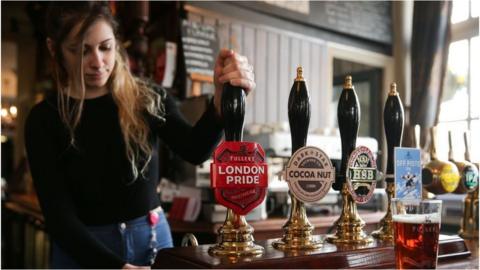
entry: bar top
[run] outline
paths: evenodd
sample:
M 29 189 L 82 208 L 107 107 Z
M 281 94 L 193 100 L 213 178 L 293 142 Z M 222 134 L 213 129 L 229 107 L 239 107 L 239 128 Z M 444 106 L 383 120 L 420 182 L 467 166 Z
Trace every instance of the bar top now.
M 335 245 L 324 242 L 321 249 L 310 251 L 292 251 L 284 252 L 273 248 L 271 244 L 275 240 L 271 239 L 256 242 L 265 248 L 265 255 L 253 257 L 213 257 L 208 254 L 208 248 L 212 245 L 202 245 L 195 247 L 184 247 L 164 249 L 158 252 L 156 263 L 151 268 L 248 268 L 267 269 L 276 268 L 287 269 L 310 268 L 316 269 L 323 268 L 395 268 L 393 243 L 374 240 L 372 244 L 362 245 Z M 470 240 L 464 241 L 457 236 L 442 236 L 440 242 L 438 269 L 478 269 L 478 240 Z M 317 238 L 324 239 L 325 235 L 317 236 Z

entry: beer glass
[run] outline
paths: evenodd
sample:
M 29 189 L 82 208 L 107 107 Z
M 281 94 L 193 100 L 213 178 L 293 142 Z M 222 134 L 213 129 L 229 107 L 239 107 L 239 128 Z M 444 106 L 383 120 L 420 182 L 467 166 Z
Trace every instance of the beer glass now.
M 438 246 L 441 218 L 441 212 L 442 200 L 404 200 L 398 199 L 392 199 L 392 211 L 394 227 L 395 254 L 396 266 L 397 269 L 435 269 L 437 264 Z

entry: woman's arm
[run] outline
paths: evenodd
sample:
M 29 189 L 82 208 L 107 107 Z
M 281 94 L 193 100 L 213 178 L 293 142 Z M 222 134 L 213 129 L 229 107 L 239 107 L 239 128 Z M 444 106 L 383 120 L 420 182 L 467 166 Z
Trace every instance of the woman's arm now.
M 198 121 L 194 126 L 190 125 L 183 117 L 178 108 L 173 98 L 169 94 L 164 101 L 166 115 L 165 116 L 166 121 L 158 130 L 160 138 L 162 138 L 172 151 L 176 153 L 186 160 L 194 164 L 199 164 L 208 159 L 214 149 L 220 140 L 223 134 L 223 124 L 216 114 L 213 102 L 210 102 L 206 110 Z
M 229 83 L 234 86 L 238 86 L 243 88 L 247 94 L 254 90 L 255 86 L 253 68 L 249 63 L 247 58 L 232 51 L 233 50 L 222 49 L 219 54 L 216 61 L 214 71 L 214 76 L 215 94 L 213 100 L 198 122 L 192 128 L 181 116 L 177 107 L 171 98 L 167 97 L 165 101 L 166 117 L 166 123 L 160 131 L 160 135 L 170 147 L 174 151 L 184 159 L 195 164 L 199 164 L 208 158 L 211 154 L 221 137 L 223 126 L 221 118 L 221 98 L 224 84 Z
M 25 138 L 27 154 L 34 185 L 38 196 L 48 232 L 53 240 L 82 267 L 93 268 L 121 268 L 125 263 L 122 259 L 107 248 L 92 235 L 76 214 L 76 210 L 69 192 L 65 184 L 66 180 L 63 176 L 60 159 L 61 151 L 55 133 L 55 129 L 52 123 L 59 121 L 54 110 L 48 106 L 45 101 L 33 108 L 27 119 L 25 129 Z

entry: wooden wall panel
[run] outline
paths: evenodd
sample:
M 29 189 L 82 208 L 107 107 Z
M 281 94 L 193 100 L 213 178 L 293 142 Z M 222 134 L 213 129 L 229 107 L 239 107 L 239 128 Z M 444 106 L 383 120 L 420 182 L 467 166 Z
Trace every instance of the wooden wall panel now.
M 267 53 L 266 70 L 267 74 L 266 79 L 267 86 L 265 90 L 266 90 L 266 107 L 268 107 L 266 121 L 268 123 L 275 123 L 279 121 L 278 114 L 278 110 L 279 106 L 278 102 L 279 84 L 279 77 L 278 79 L 279 69 L 278 65 L 279 61 L 279 46 L 278 33 L 268 33 L 267 46 Z
M 288 122 L 288 115 L 287 111 L 288 105 L 288 98 L 291 86 L 293 82 L 290 78 L 290 56 L 289 58 L 290 47 L 289 36 L 282 34 L 280 38 L 279 45 L 279 67 L 278 65 L 279 73 L 279 77 L 277 97 L 279 106 L 278 116 L 279 122 Z
M 321 93 L 321 91 L 325 91 L 327 89 L 322 89 L 320 82 L 321 73 L 320 52 L 320 45 L 316 44 L 312 44 L 311 51 L 310 72 L 307 78 L 307 86 L 310 92 L 311 108 L 311 118 L 310 127 L 318 127 L 320 120 Z
M 243 31 L 243 46 L 244 50 L 241 52 L 249 59 L 249 63 L 255 67 L 255 31 L 253 28 L 244 26 Z M 252 92 L 247 98 L 247 103 L 245 120 L 245 124 L 254 123 L 254 117 L 256 108 L 254 103 L 255 99 L 256 91 Z M 257 82 L 258 75 L 255 71 L 256 80 Z
M 302 66 L 303 70 L 303 76 L 307 82 L 311 82 L 311 59 L 312 55 L 311 54 L 310 48 L 311 43 L 310 42 L 305 40 L 301 40 L 300 58 L 301 60 L 300 65 Z
M 203 22 L 208 24 L 217 23 L 220 47 L 229 47 L 246 56 L 254 67 L 257 89 L 247 99 L 247 106 L 245 120 L 246 125 L 253 123 L 262 124 L 276 124 L 282 122 L 288 122 L 288 96 L 296 75 L 296 70 L 299 65 L 303 67 L 304 75 L 310 94 L 312 110 L 312 115 L 310 125 L 310 131 L 328 123 L 328 107 L 329 101 L 324 99 L 332 96 L 326 92 L 328 88 L 326 77 L 327 52 L 323 41 L 297 33 L 293 33 L 274 28 L 230 19 L 212 14 L 197 14 L 190 12 L 188 16 L 189 20 Z
M 319 85 L 318 85 L 320 97 L 319 98 L 319 104 L 318 108 L 319 110 L 319 117 L 318 122 L 319 123 L 315 122 L 315 127 L 319 127 L 323 128 L 328 127 L 333 127 L 336 120 L 336 103 L 333 109 L 330 108 L 331 101 L 333 97 L 331 82 L 329 78 L 330 73 L 328 72 L 330 63 L 328 55 L 327 45 L 323 44 L 319 44 L 319 50 L 320 54 L 317 60 L 319 62 L 320 72 L 319 70 L 320 78 Z M 332 119 L 330 123 L 328 119 Z
M 267 80 L 267 74 L 266 70 L 267 66 L 267 34 L 265 30 L 260 29 L 256 29 L 255 38 L 256 36 L 255 45 L 255 51 L 254 68 L 256 76 L 256 82 L 258 91 L 255 91 L 254 102 L 255 109 L 255 113 L 253 121 L 255 123 L 267 123 L 267 111 L 270 110 L 269 104 L 267 104 L 266 96 Z
M 244 47 L 242 46 L 243 42 L 243 26 L 239 24 L 233 22 L 230 26 L 230 36 L 228 37 L 229 43 L 229 48 L 237 51 L 240 53 L 244 53 Z
M 229 48 L 230 46 L 230 25 L 231 23 L 229 21 L 221 19 L 219 19 L 218 18 L 217 23 L 219 46 L 220 49 L 225 48 Z
M 290 86 L 291 86 L 296 76 L 296 70 L 299 65 L 301 65 L 300 50 L 301 50 L 300 43 L 302 41 L 295 37 L 291 37 L 290 40 L 290 55 L 289 53 L 290 62 L 288 78 L 289 78 Z

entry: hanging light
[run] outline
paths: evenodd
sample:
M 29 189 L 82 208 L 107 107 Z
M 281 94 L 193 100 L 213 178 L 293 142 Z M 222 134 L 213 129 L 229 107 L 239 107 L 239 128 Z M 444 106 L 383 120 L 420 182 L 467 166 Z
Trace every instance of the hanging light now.
M 17 114 L 17 107 L 13 105 L 11 107 L 10 105 L 9 111 L 13 118 L 16 118 Z
M 1 111 L 1 117 L 7 117 L 8 115 L 8 110 L 6 108 L 2 108 Z

